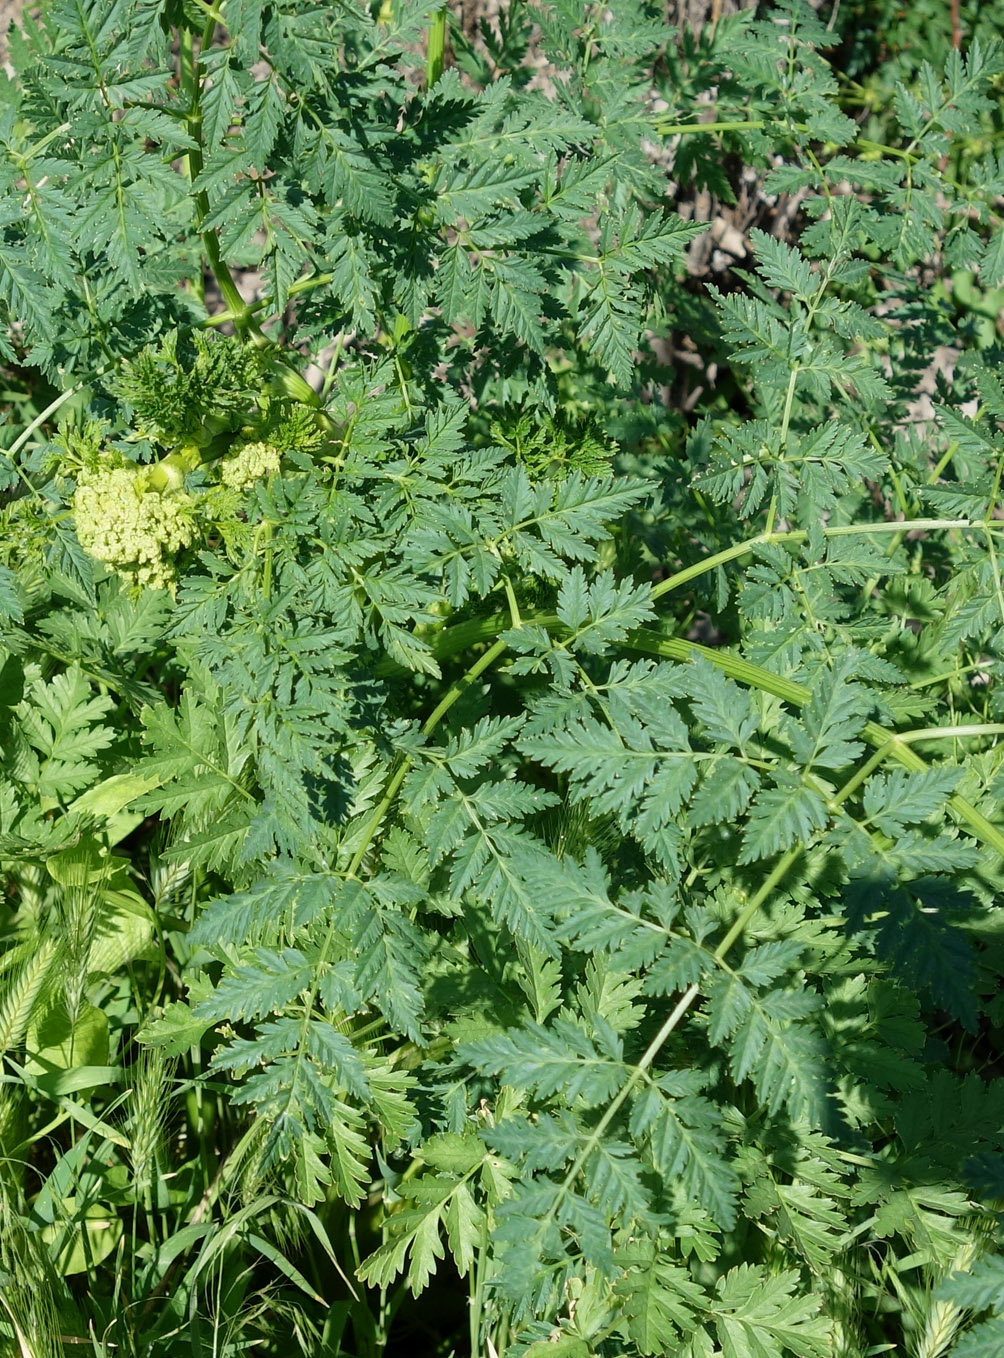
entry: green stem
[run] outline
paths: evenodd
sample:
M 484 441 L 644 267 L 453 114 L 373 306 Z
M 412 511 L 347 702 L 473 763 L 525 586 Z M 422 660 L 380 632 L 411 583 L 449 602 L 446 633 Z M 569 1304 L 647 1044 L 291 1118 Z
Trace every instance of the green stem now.
M 989 735 L 1004 734 L 1004 723 L 977 723 L 942 727 L 922 728 L 896 735 L 897 740 L 904 743 L 911 743 L 944 739 L 968 738 Z
M 858 768 L 854 774 L 830 800 L 831 807 L 838 807 L 850 797 L 884 761 L 888 753 L 887 748 L 883 746 L 874 750 L 870 757 Z
M 266 520 L 262 526 L 262 540 L 264 544 L 264 553 L 262 575 L 262 596 L 267 603 L 271 599 L 272 589 L 273 564 L 274 560 L 273 533 L 274 529 L 271 521 Z
M 468 688 L 489 668 L 503 655 L 507 648 L 506 641 L 498 639 L 451 687 L 422 727 L 424 737 L 430 736 L 444 716 Z
M 678 638 L 668 638 L 639 629 L 627 635 L 624 643 L 628 648 L 670 659 L 684 661 L 698 654 L 708 659 L 729 676 L 746 685 L 759 688 L 799 707 L 805 705 L 811 697 L 811 688 L 782 677 L 733 655 Z M 910 770 L 920 772 L 928 767 L 925 761 L 909 747 L 913 739 L 932 740 L 942 728 L 926 728 L 919 734 L 912 732 L 899 734 L 869 720 L 860 733 L 869 744 L 884 751 L 886 756 Z M 1004 858 L 1004 832 L 994 825 L 966 799 L 954 793 L 947 803 L 979 840 Z M 945 728 L 958 735 L 959 728 Z
M 650 598 L 653 604 L 663 596 L 733 561 L 747 557 L 759 547 L 788 542 L 805 542 L 809 533 L 801 527 L 785 532 L 763 532 L 683 568 L 652 587 Z M 473 618 L 443 629 L 431 642 L 437 660 L 447 660 L 468 648 L 496 635 L 507 624 L 502 616 L 494 613 L 491 618 Z M 890 523 L 843 524 L 823 528 L 824 538 L 843 538 L 863 534 L 898 534 L 952 528 L 985 528 L 985 524 L 971 519 L 909 519 Z M 554 630 L 562 625 L 556 614 L 531 614 L 524 622 Z M 378 667 L 378 674 L 397 672 L 398 666 L 384 660 Z
M 428 32 L 426 75 L 427 89 L 431 89 L 441 77 L 444 67 L 447 11 L 445 5 L 432 17 Z
M 796 543 L 806 540 L 809 536 L 807 530 L 791 530 L 783 532 L 766 531 L 675 573 L 652 588 L 651 597 L 653 601 L 667 593 L 729 562 L 750 554 L 762 545 L 772 545 L 787 542 Z M 822 531 L 825 538 L 834 538 L 843 536 L 975 528 L 984 526 L 970 519 L 943 520 L 927 519 L 832 526 L 824 526 Z
M 73 126 L 69 121 L 61 124 L 40 138 L 37 142 L 22 153 L 9 152 L 23 173 L 27 174 L 28 167 L 32 160 L 42 154 L 51 144 L 71 131 Z
M 657 1058 L 663 1046 L 684 1017 L 699 993 L 698 984 L 692 984 L 683 993 L 673 1010 L 654 1037 L 618 1093 L 611 1102 L 574 1160 L 561 1184 L 557 1201 L 551 1209 L 552 1216 L 558 1203 L 566 1195 L 594 1149 L 599 1145 L 614 1117 Z
M 777 862 L 715 949 L 713 956 L 717 962 L 722 962 L 729 951 L 751 920 L 789 871 L 803 850 L 803 845 L 798 845 L 785 852 Z
M 194 183 L 203 168 L 203 138 L 201 100 L 201 88 L 195 51 L 193 30 L 186 24 L 180 30 L 181 85 L 188 97 L 189 109 L 186 121 L 187 129 L 194 145 L 186 154 L 186 168 L 189 181 Z M 236 330 L 243 335 L 252 333 L 263 339 L 261 330 L 251 310 L 244 301 L 221 254 L 215 229 L 207 229 L 200 232 L 205 252 Z M 196 211 L 200 225 L 210 215 L 210 205 L 207 193 L 203 189 L 195 192 Z M 211 47 L 217 20 L 210 15 L 207 19 L 200 43 L 200 52 Z
M 796 362 L 791 366 L 780 433 L 780 440 L 782 448 L 786 446 L 790 425 L 794 397 L 800 365 Z
M 801 542 L 809 538 L 806 529 L 759 534 L 676 572 L 652 587 L 650 598 L 653 603 L 666 594 L 730 562 L 752 554 L 759 546 Z M 874 534 L 898 534 L 916 531 L 986 529 L 985 523 L 966 519 L 916 519 L 910 520 L 824 527 L 822 531 L 825 538 Z M 499 614 L 486 618 L 477 618 L 443 629 L 431 642 L 437 659 L 443 660 L 493 636 L 507 624 Z M 561 625 L 555 614 L 529 615 L 523 622 L 553 630 Z M 396 671 L 397 667 L 387 662 L 378 667 L 378 673 Z
M 399 755 L 395 761 L 383 797 L 375 809 L 366 828 L 363 838 L 350 863 L 346 875 L 351 878 L 357 874 L 373 839 L 380 825 L 390 809 L 413 762 L 412 755 Z M 506 643 L 499 639 L 452 685 L 423 725 L 422 732 L 425 737 L 430 736 L 444 716 L 462 695 L 507 649 Z
M 674 1008 L 654 1037 L 575 1158 L 560 1187 L 559 1200 L 568 1192 L 592 1152 L 602 1139 L 617 1113 L 654 1063 L 666 1042 L 685 1016 L 699 993 L 699 985 L 694 983 L 683 992 Z M 787 851 L 778 861 L 715 949 L 713 955 L 715 962 L 721 962 L 748 924 L 789 870 L 803 850 L 798 846 Z
M 621 644 L 627 649 L 683 663 L 697 656 L 703 656 L 729 677 L 746 686 L 769 693 L 796 707 L 802 707 L 810 700 L 812 691 L 808 686 L 786 678 L 722 649 L 713 648 L 680 638 L 668 637 L 647 629 L 635 629 L 627 634 Z M 928 765 L 910 746 L 917 741 L 996 734 L 999 724 L 943 728 L 924 728 L 918 732 L 897 733 L 869 720 L 860 733 L 868 743 L 902 766 L 914 771 L 924 771 Z M 441 661 L 482 641 L 506 628 L 508 619 L 495 614 L 491 618 L 477 619 L 446 629 L 431 641 L 433 652 Z M 958 794 L 952 794 L 947 803 L 979 840 L 1004 858 L 1004 834 L 967 800 Z M 561 632 L 565 626 L 555 614 L 531 614 L 523 618 L 523 625 L 539 627 L 549 632 Z M 959 521 L 954 527 L 969 526 L 969 521 Z M 396 667 L 380 666 L 380 674 Z
M 914 689 L 918 689 L 931 686 L 960 678 L 962 675 L 975 671 L 988 669 L 990 665 L 996 662 L 979 659 L 965 665 L 957 666 L 951 670 L 940 673 L 933 676 L 911 681 L 909 686 Z
M 519 629 L 522 625 L 521 614 L 510 577 L 507 574 L 504 578 L 504 585 L 508 607 L 510 613 L 511 625 L 513 629 Z
M 583 1145 L 565 1176 L 560 1188 L 560 1198 L 565 1196 L 620 1109 L 654 1063 L 666 1042 L 685 1016 L 699 994 L 699 985 L 695 983 L 686 989 Z M 900 759 L 900 749 L 911 761 L 920 759 L 905 747 L 908 741 L 956 735 L 996 734 L 1004 732 L 1004 724 L 992 724 L 918 730 L 901 736 L 890 733 L 873 723 L 867 723 L 865 735 L 880 747 L 864 768 L 837 795 L 843 801 L 886 755 Z M 755 915 L 791 868 L 803 850 L 800 844 L 783 854 L 717 946 L 713 955 L 716 962 L 721 962 Z M 979 821 L 989 830 L 999 852 L 1004 850 L 1004 837 L 962 798 L 952 797 L 948 803 L 973 826 Z M 781 680 L 787 700 L 805 702 L 812 695 L 808 687 Z M 678 646 L 695 649 L 715 660 L 716 653 L 689 643 L 659 638 L 667 647 L 659 646 L 658 652 L 665 655 L 670 648 L 675 652 Z M 631 635 L 637 640 L 642 634 L 637 632 Z M 684 658 L 676 653 L 672 658 Z
M 296 280 L 287 290 L 287 298 L 290 299 L 314 288 L 326 286 L 332 282 L 335 274 L 330 273 L 314 274 Z M 202 324 L 206 327 L 214 327 L 229 323 L 236 323 L 236 315 L 229 309 L 207 318 Z M 254 315 L 266 308 L 272 299 L 263 296 L 252 303 L 241 302 L 241 311 Z
M 9 449 L 5 450 L 6 454 L 12 461 L 29 440 L 34 432 L 39 428 L 63 405 L 83 389 L 83 382 L 61 393 L 35 417 L 14 441 Z M 17 469 L 29 488 L 34 492 L 35 488 L 24 474 L 23 470 L 18 467 Z
M 858 137 L 855 142 L 855 147 L 873 155 L 897 157 L 909 163 L 916 161 L 919 157 L 904 149 L 877 142 L 863 137 Z
M 656 131 L 662 136 L 672 136 L 699 133 L 714 133 L 760 129 L 767 126 L 767 119 L 741 120 L 683 124 L 665 123 L 656 123 Z

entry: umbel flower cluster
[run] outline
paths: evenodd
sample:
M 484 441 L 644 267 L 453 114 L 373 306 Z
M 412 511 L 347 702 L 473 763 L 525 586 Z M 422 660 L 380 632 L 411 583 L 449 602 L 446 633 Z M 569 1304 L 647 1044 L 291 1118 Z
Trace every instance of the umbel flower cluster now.
M 169 490 L 163 493 L 149 487 L 148 468 L 123 466 L 81 472 L 73 500 L 76 534 L 84 550 L 140 584 L 155 588 L 169 588 L 174 576 L 170 555 L 191 543 L 196 531 L 195 500 L 183 490 Z
M 149 467 L 132 464 L 92 467 L 80 472 L 72 501 L 77 537 L 85 552 L 113 568 L 137 586 L 171 589 L 174 581 L 173 555 L 193 542 L 199 529 L 200 502 L 183 487 L 185 463 L 174 466 L 171 458 Z M 257 441 L 240 444 L 217 464 L 221 483 L 232 490 L 244 490 L 279 469 L 281 454 L 273 444 Z
M 280 451 L 273 445 L 258 440 L 238 445 L 230 456 L 220 462 L 220 478 L 223 484 L 233 489 L 242 490 L 250 488 L 257 481 L 277 471 L 280 464 Z
M 108 380 L 108 396 L 124 403 L 121 424 L 91 420 L 79 426 L 74 420 L 55 440 L 66 455 L 60 466 L 76 473 L 72 505 L 78 540 L 85 551 L 122 575 L 135 589 L 175 587 L 175 555 L 205 534 L 228 543 L 243 538 L 250 510 L 244 494 L 279 470 L 284 455 L 314 451 L 332 431 L 331 421 L 319 407 L 319 397 L 276 346 L 252 344 L 239 338 L 171 331 L 118 366 Z M 162 451 L 157 460 L 141 465 L 115 449 L 114 435 L 121 439 L 120 448 L 142 444 Z

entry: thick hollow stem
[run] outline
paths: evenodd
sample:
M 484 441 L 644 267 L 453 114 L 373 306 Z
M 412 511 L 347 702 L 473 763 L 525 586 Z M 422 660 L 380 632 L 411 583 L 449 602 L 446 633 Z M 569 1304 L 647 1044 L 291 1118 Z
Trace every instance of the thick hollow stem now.
M 428 32 L 426 74 L 427 88 L 431 89 L 439 80 L 444 70 L 447 11 L 445 5 L 432 17 Z

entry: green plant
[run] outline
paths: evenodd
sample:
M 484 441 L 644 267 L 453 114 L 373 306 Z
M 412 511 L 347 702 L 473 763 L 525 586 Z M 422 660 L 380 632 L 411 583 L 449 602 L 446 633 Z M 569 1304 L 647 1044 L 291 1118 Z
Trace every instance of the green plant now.
M 513 3 L 476 41 L 416 0 L 318 6 L 298 0 L 49 0 L 13 45 L 16 78 L 0 88 L 0 352 L 12 375 L 0 479 L 0 851 L 7 887 L 0 927 L 0 1342 L 23 1356 L 88 1341 L 96 1353 L 246 1352 L 381 1355 L 407 1340 L 429 1352 L 503 1356 L 940 1354 L 990 1352 L 998 1319 L 967 1329 L 970 1308 L 996 1306 L 1004 1099 L 1000 1075 L 1001 696 L 995 681 L 1004 626 L 998 547 L 1004 397 L 989 298 L 1001 285 L 1000 43 L 978 39 L 904 75 L 894 107 L 860 133 L 860 89 L 841 88 L 825 55 L 841 36 L 798 2 L 675 35 L 647 1 Z M 719 288 L 686 283 L 685 250 L 702 227 L 680 215 L 693 186 L 729 196 L 733 161 L 801 204 L 790 240 L 753 229 L 750 266 Z M 708 390 L 688 415 L 659 415 L 662 339 L 685 331 L 695 339 Z

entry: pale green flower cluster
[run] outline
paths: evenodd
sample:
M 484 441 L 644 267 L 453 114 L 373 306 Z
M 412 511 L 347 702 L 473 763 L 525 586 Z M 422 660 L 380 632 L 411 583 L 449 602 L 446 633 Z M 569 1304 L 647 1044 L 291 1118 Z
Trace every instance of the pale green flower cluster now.
M 190 544 L 195 536 L 194 499 L 183 491 L 173 491 L 163 494 L 148 488 L 145 469 L 138 467 L 105 468 L 81 472 L 73 499 L 76 533 L 81 546 L 92 556 L 114 567 L 136 583 L 154 588 L 170 588 L 173 582 L 173 570 L 169 555 Z
M 220 464 L 220 475 L 222 483 L 233 489 L 242 490 L 246 489 L 262 478 L 278 470 L 280 463 L 280 451 L 272 445 L 262 442 L 249 442 L 240 446 Z

